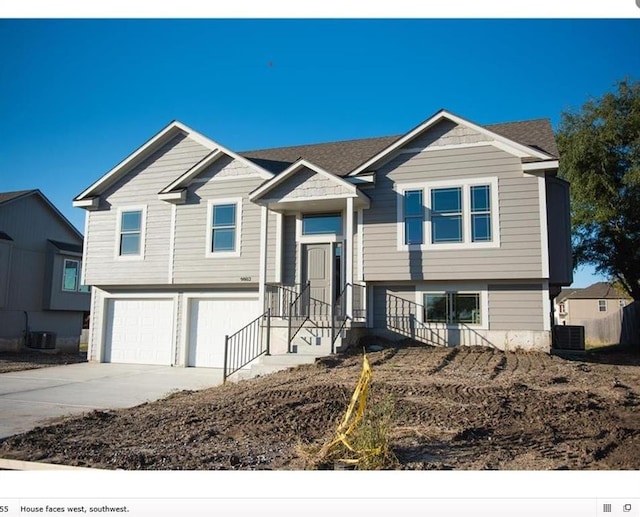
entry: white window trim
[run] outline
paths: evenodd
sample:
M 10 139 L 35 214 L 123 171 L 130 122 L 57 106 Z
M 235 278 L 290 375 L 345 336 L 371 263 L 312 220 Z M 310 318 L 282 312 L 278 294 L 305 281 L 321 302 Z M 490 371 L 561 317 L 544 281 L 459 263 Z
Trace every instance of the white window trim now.
M 117 224 L 115 240 L 115 247 L 114 251 L 115 259 L 119 261 L 135 261 L 144 260 L 145 254 L 146 221 L 147 211 L 147 205 L 132 205 L 130 206 L 122 206 L 117 208 Z M 141 211 L 140 249 L 140 253 L 135 255 L 130 254 L 126 255 L 120 255 L 120 248 L 121 234 L 122 212 Z
M 415 297 L 416 304 L 424 307 L 424 294 L 444 294 L 448 293 L 467 294 L 480 294 L 480 313 L 481 317 L 480 324 L 466 324 L 434 323 L 425 322 L 423 311 L 417 315 L 417 319 L 424 327 L 435 329 L 439 328 L 456 329 L 467 328 L 481 330 L 489 330 L 488 286 L 485 284 L 445 284 L 439 283 L 435 284 L 423 284 L 416 286 Z
M 233 198 L 217 198 L 208 200 L 207 211 L 206 237 L 205 248 L 206 257 L 211 258 L 226 258 L 241 257 L 242 223 L 242 213 L 243 197 L 235 197 Z M 226 204 L 236 204 L 236 215 L 234 251 L 228 251 L 212 252 L 213 222 L 213 207 L 217 205 L 223 205 Z
M 607 312 L 608 308 L 607 300 L 605 299 L 599 299 L 598 302 L 598 312 Z M 604 310 L 601 308 L 604 304 Z
M 393 188 L 398 197 L 397 208 L 397 251 L 404 251 L 417 250 L 422 251 L 500 248 L 500 226 L 498 177 L 486 177 L 484 178 L 472 178 L 456 180 L 445 180 L 428 182 L 396 183 Z M 463 229 L 463 242 L 455 243 L 432 243 L 431 206 L 431 190 L 442 188 L 455 188 L 462 187 Z M 471 242 L 471 201 L 470 190 L 472 186 L 481 186 L 488 184 L 491 188 L 491 221 L 492 241 Z M 404 192 L 413 190 L 422 190 L 425 209 L 423 220 L 423 244 L 419 245 L 415 244 L 409 245 L 405 244 L 404 205 Z
M 62 277 L 62 281 L 61 290 L 68 293 L 73 292 L 78 292 L 80 285 L 81 265 L 79 260 L 71 259 L 64 259 L 63 264 Z M 76 281 L 74 289 L 65 289 L 65 273 L 68 262 L 75 262 L 77 265 L 77 272 Z
M 303 235 L 302 228 L 303 230 L 303 215 L 313 215 L 313 213 L 296 213 L 296 242 L 300 244 L 327 243 L 331 243 L 344 242 L 346 233 L 345 228 L 346 221 L 345 218 L 345 210 L 341 210 L 333 213 L 339 213 L 342 220 L 342 230 L 340 234 L 332 233 L 326 233 Z

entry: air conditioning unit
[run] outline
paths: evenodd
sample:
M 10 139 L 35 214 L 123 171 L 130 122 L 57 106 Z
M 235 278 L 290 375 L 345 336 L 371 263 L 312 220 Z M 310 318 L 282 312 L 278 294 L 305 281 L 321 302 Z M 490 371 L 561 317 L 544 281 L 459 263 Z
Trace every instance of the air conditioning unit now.
M 568 325 L 558 325 L 554 327 L 555 339 L 554 348 L 564 350 L 574 350 L 585 351 L 585 337 L 584 326 Z
M 31 331 L 29 337 L 29 348 L 38 349 L 55 349 L 56 339 L 56 333 L 47 331 Z

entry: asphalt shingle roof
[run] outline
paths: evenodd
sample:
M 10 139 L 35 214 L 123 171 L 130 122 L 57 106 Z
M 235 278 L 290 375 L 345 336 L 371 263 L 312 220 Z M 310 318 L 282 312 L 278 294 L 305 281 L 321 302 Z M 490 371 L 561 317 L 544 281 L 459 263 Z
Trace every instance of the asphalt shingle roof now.
M 78 253 L 82 253 L 83 249 L 82 245 L 74 244 L 55 240 L 49 239 L 47 240 L 61 251 L 64 251 Z
M 556 299 L 560 302 L 566 299 L 630 299 L 627 295 L 618 291 L 613 285 L 605 282 L 599 282 L 585 288 L 573 288 L 563 289 Z
M 276 174 L 283 171 L 298 159 L 302 158 L 340 176 L 346 175 L 364 162 L 390 145 L 404 135 L 389 136 L 323 143 L 266 149 L 245 151 L 238 153 L 260 166 Z M 489 130 L 527 146 L 541 150 L 557 157 L 558 152 L 553 131 L 549 119 L 539 119 L 490 125 L 483 126 Z
M 32 189 L 30 190 L 25 190 L 9 192 L 0 192 L 0 204 L 10 201 L 14 199 L 22 196 L 36 191 L 37 190 Z

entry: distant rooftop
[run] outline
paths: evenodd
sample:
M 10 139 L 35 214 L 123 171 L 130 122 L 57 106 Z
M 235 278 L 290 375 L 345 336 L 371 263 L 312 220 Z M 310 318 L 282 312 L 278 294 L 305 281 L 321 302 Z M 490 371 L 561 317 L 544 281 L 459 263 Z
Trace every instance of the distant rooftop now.
M 567 299 L 631 299 L 627 294 L 616 289 L 612 284 L 605 282 L 599 282 L 585 288 L 573 288 L 563 289 L 556 299 L 557 303 Z

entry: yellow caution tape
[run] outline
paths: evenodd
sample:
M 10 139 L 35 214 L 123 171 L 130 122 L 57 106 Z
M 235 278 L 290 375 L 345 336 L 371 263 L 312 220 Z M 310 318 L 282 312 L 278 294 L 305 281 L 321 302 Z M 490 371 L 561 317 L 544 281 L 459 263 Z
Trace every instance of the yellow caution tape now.
M 364 416 L 369 389 L 372 377 L 372 371 L 365 353 L 363 363 L 363 368 L 357 385 L 354 391 L 349 405 L 342 421 L 336 430 L 336 437 L 329 445 L 330 448 L 341 442 L 349 450 L 353 452 L 379 452 L 379 450 L 369 451 L 356 451 L 349 443 L 347 439 Z M 348 463 L 356 463 L 360 460 L 354 459 L 344 459 L 343 462 Z

